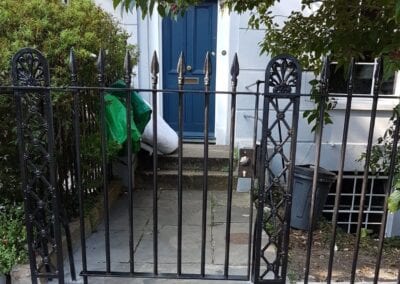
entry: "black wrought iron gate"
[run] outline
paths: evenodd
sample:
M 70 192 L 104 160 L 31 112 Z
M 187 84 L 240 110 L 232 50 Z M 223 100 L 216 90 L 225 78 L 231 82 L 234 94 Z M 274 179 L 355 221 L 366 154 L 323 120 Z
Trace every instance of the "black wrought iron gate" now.
M 179 97 L 179 157 L 177 194 L 178 204 L 177 273 L 158 273 L 158 239 L 155 233 L 153 240 L 153 262 L 154 268 L 152 273 L 137 272 L 134 267 L 133 226 L 132 150 L 130 130 L 127 138 L 128 170 L 129 217 L 130 223 L 129 234 L 130 268 L 128 272 L 111 271 L 108 187 L 109 181 L 105 124 L 105 101 L 103 93 L 107 89 L 104 82 L 105 58 L 104 51 L 100 51 L 97 63 L 99 87 L 90 88 L 100 95 L 100 126 L 102 163 L 101 167 L 103 195 L 104 199 L 105 247 L 106 267 L 105 271 L 91 271 L 87 269 L 84 214 L 84 192 L 82 185 L 80 126 L 81 120 L 79 94 L 88 87 L 77 87 L 77 74 L 74 54 L 72 50 L 70 56 L 71 87 L 58 88 L 50 87 L 50 76 L 46 59 L 37 50 L 26 48 L 17 53 L 13 59 L 13 86 L 18 124 L 18 138 L 20 151 L 22 183 L 25 199 L 26 224 L 28 235 L 29 251 L 33 284 L 42 277 L 64 281 L 61 223 L 65 224 L 72 274 L 74 278 L 74 267 L 67 218 L 63 215 L 60 188 L 57 189 L 54 133 L 51 92 L 64 92 L 68 95 L 72 95 L 74 104 L 72 117 L 75 146 L 74 178 L 73 182 L 78 196 L 80 216 L 82 256 L 82 275 L 85 282 L 92 276 L 105 276 L 215 279 L 248 280 L 252 270 L 252 279 L 257 283 L 266 279 L 283 282 L 286 278 L 287 257 L 292 181 L 293 163 L 296 146 L 296 134 L 299 106 L 301 74 L 300 66 L 295 59 L 289 56 L 280 56 L 273 59 L 267 67 L 265 81 L 263 123 L 261 149 L 261 158 L 256 166 L 255 154 L 252 158 L 253 173 L 257 165 L 259 176 L 252 175 L 253 182 L 258 179 L 259 189 L 254 191 L 257 210 L 254 234 L 252 229 L 253 215 L 253 199 L 250 205 L 249 251 L 247 275 L 230 275 L 229 269 L 231 213 L 233 185 L 236 109 L 236 98 L 238 94 L 256 97 L 253 147 L 256 148 L 259 93 L 238 93 L 236 89 L 239 72 L 238 59 L 236 55 L 231 68 L 232 90 L 221 94 L 230 94 L 231 98 L 230 141 L 226 216 L 225 261 L 223 275 L 209 275 L 205 273 L 205 243 L 207 226 L 208 168 L 208 123 L 211 65 L 209 55 L 206 56 L 204 68 L 205 75 L 203 92 L 198 93 L 205 98 L 204 155 L 204 168 L 201 261 L 199 274 L 185 274 L 182 270 L 182 144 L 182 117 L 184 89 L 184 58 L 182 53 L 178 63 L 177 90 L 167 92 L 176 92 Z M 157 155 L 153 155 L 153 233 L 158 231 L 157 179 L 158 163 Z M 151 64 L 153 82 L 152 95 L 153 109 L 157 109 L 157 94 L 164 91 L 157 89 L 159 67 L 156 53 Z M 274 174 L 269 167 L 270 161 L 277 155 L 281 155 L 284 167 L 279 174 Z M 131 79 L 131 68 L 129 52 L 125 60 L 125 84 L 130 87 Z M 274 138 L 277 125 L 284 127 L 287 132 L 286 138 Z M 157 116 L 153 117 L 154 151 L 157 154 Z M 127 113 L 131 113 L 131 103 L 130 88 L 125 88 Z M 282 178 L 287 178 L 287 188 L 281 189 L 276 186 Z M 275 148 L 271 156 L 267 156 L 267 144 L 272 144 Z M 270 119 L 270 109 L 277 113 L 275 119 Z M 127 129 L 131 128 L 131 121 L 127 116 Z M 290 123 L 286 116 L 290 111 L 292 116 Z M 266 254 L 274 254 L 273 260 Z M 284 149 L 290 143 L 290 149 Z
M 237 92 L 239 64 L 236 54 L 232 63 L 231 74 L 232 89 L 228 92 L 215 92 L 216 95 L 230 95 L 230 119 L 228 181 L 226 207 L 225 255 L 222 274 L 207 274 L 205 267 L 207 219 L 207 202 L 209 190 L 208 171 L 209 144 L 208 139 L 210 80 L 211 65 L 208 53 L 204 65 L 204 91 L 194 92 L 205 99 L 204 118 L 204 149 L 202 207 L 201 258 L 198 274 L 186 273 L 182 269 L 182 196 L 184 191 L 182 180 L 183 165 L 182 161 L 183 137 L 182 129 L 185 88 L 185 61 L 182 53 L 177 64 L 177 90 L 157 90 L 159 67 L 156 52 L 151 63 L 152 89 L 135 89 L 128 87 L 117 90 L 125 93 L 127 129 L 131 129 L 131 91 L 150 92 L 152 96 L 152 108 L 157 109 L 159 93 L 174 93 L 178 96 L 179 140 L 176 196 L 178 205 L 177 224 L 177 250 L 176 273 L 160 272 L 158 262 L 158 233 L 153 233 L 153 272 L 140 272 L 135 267 L 133 213 L 134 190 L 132 186 L 132 148 L 131 132 L 127 131 L 129 222 L 129 241 L 126 245 L 129 252 L 129 271 L 113 271 L 111 267 L 110 246 L 110 218 L 108 194 L 109 174 L 104 92 L 115 90 L 105 86 L 105 72 L 106 60 L 104 50 L 100 51 L 97 63 L 98 87 L 79 86 L 74 53 L 70 53 L 71 84 L 67 87 L 51 87 L 48 63 L 38 50 L 24 48 L 13 57 L 12 66 L 13 86 L 2 87 L 3 92 L 14 94 L 18 126 L 18 143 L 20 152 L 22 187 L 24 194 L 27 232 L 32 283 L 37 283 L 39 278 L 58 279 L 59 283 L 64 283 L 63 235 L 61 230 L 64 226 L 72 274 L 75 278 L 71 240 L 66 216 L 63 207 L 62 188 L 57 181 L 61 174 L 57 172 L 56 145 L 54 137 L 52 102 L 52 92 L 74 97 L 71 117 L 74 146 L 74 161 L 67 178 L 66 187 L 70 182 L 79 203 L 79 216 L 81 233 L 82 261 L 81 275 L 87 284 L 89 277 L 131 277 L 189 279 L 251 280 L 255 283 L 286 283 L 287 274 L 291 208 L 300 101 L 302 69 L 296 59 L 288 55 L 273 57 L 266 68 L 264 92 Z M 254 126 L 253 145 L 254 155 L 250 157 L 252 172 L 252 191 L 249 207 L 248 258 L 247 273 L 233 276 L 230 272 L 231 228 L 236 118 L 236 103 L 238 95 L 248 98 L 254 98 Z M 104 213 L 105 271 L 88 270 L 86 252 L 85 213 L 85 190 L 81 149 L 82 141 L 81 124 L 88 118 L 86 109 L 82 112 L 81 95 L 88 90 L 93 92 L 97 100 L 101 154 L 101 162 L 95 173 L 102 178 L 100 189 L 103 197 Z M 153 156 L 153 197 L 152 202 L 153 232 L 158 232 L 158 155 Z M 310 232 L 315 225 L 313 221 L 315 195 L 321 147 L 322 123 L 317 136 L 313 190 L 310 220 Z M 263 98 L 262 134 L 260 151 L 256 155 L 259 102 Z M 329 63 L 327 60 L 321 79 L 321 95 L 328 96 Z M 379 85 L 381 77 L 381 65 L 375 68 L 374 110 L 375 114 Z M 127 53 L 124 66 L 126 87 L 131 85 L 131 66 L 129 53 Z M 154 152 L 157 153 L 157 115 L 152 119 Z M 309 233 L 306 269 L 306 282 L 308 277 L 312 235 Z M 276 158 L 283 164 L 280 171 L 272 170 L 271 165 Z M 351 105 L 352 87 L 352 68 L 350 68 L 348 97 Z M 320 104 L 318 121 L 323 122 L 324 104 Z M 347 116 L 344 133 L 349 129 Z M 368 141 L 368 150 L 370 154 L 372 141 Z M 343 156 L 340 170 L 343 175 Z M 256 209 L 255 219 L 253 212 L 253 204 Z M 397 146 L 398 134 L 394 141 Z M 331 261 L 328 271 L 332 271 Z M 395 134 L 399 132 L 397 124 Z M 344 134 L 344 145 L 347 138 Z M 258 87 L 263 83 L 258 81 Z M 357 233 L 358 241 L 360 229 Z

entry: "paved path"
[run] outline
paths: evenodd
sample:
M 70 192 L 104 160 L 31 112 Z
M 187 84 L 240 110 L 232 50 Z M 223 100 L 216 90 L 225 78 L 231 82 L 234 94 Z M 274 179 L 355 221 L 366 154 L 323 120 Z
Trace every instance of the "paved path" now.
M 177 218 L 178 214 L 177 197 L 176 190 L 160 190 L 158 201 L 158 223 L 159 273 L 176 273 L 177 243 Z M 182 273 L 200 273 L 202 202 L 202 191 L 183 191 L 182 266 Z M 222 275 L 225 255 L 226 205 L 226 192 L 216 191 L 209 192 L 207 206 L 206 263 L 206 274 Z M 135 272 L 153 272 L 153 240 L 152 191 L 141 190 L 134 192 L 134 235 L 135 257 Z M 230 265 L 230 275 L 246 275 L 247 271 L 249 216 L 249 193 L 238 193 L 233 194 L 232 213 Z M 110 229 L 111 267 L 112 271 L 129 271 L 129 230 L 128 207 L 128 196 L 123 194 L 110 211 Z M 97 231 L 91 234 L 87 239 L 88 270 L 105 270 L 105 244 L 104 239 L 105 227 L 103 223 L 98 226 Z M 135 279 L 91 278 L 89 283 L 178 283 L 176 280 Z M 181 280 L 179 283 L 248 283 L 235 281 L 205 281 Z M 77 272 L 81 270 L 81 252 L 78 248 L 74 254 Z M 70 281 L 68 263 L 66 263 L 66 281 Z

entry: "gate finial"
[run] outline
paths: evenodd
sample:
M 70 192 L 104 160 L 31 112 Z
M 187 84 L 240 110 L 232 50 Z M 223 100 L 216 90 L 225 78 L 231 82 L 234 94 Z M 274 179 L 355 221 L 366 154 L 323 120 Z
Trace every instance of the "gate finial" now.
M 204 80 L 204 85 L 209 86 L 210 84 L 210 76 L 212 72 L 212 68 L 211 63 L 210 54 L 211 53 L 207 52 L 205 57 L 204 66 L 203 70 L 205 75 Z
M 179 57 L 177 65 L 178 81 L 178 85 L 183 85 L 184 83 L 185 65 L 184 56 L 183 52 L 181 52 Z
M 321 89 L 322 87 L 321 92 L 323 94 L 327 94 L 328 92 L 329 85 L 330 69 L 331 61 L 330 63 L 330 59 L 328 56 L 324 58 L 324 60 L 322 73 L 321 82 L 322 84 Z
M 98 72 L 98 81 L 101 83 L 105 82 L 104 81 L 105 63 L 105 56 L 104 49 L 101 48 L 99 51 L 98 59 L 97 60 L 96 65 Z
M 126 52 L 124 60 L 124 68 L 125 74 L 124 78 L 126 85 L 126 87 L 130 87 L 131 81 L 132 66 L 131 61 L 131 56 L 129 50 L 126 50 Z
M 374 79 L 374 83 L 373 92 L 374 95 L 378 96 L 379 92 L 379 89 L 381 84 L 383 72 L 383 61 L 382 57 L 380 57 L 375 59 Z
M 156 50 L 155 52 L 154 50 L 151 64 L 151 68 L 152 80 L 153 87 L 154 89 L 157 84 L 158 80 L 159 67 L 159 63 Z
M 237 53 L 235 53 L 231 67 L 230 73 L 231 71 L 231 76 L 232 86 L 235 87 L 237 86 L 237 78 L 239 74 L 240 69 L 238 59 Z
M 70 49 L 69 58 L 69 67 L 71 75 L 70 74 L 71 80 L 71 82 L 75 83 L 77 80 L 77 71 L 75 55 L 74 50 L 73 48 Z

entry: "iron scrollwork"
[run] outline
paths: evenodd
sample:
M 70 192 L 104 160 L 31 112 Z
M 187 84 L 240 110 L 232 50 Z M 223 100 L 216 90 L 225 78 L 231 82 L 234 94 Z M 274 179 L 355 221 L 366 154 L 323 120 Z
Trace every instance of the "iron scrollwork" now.
M 63 262 L 59 213 L 60 204 L 58 191 L 56 187 L 53 118 L 49 88 L 49 70 L 47 61 L 41 53 L 34 49 L 26 48 L 21 50 L 12 59 L 12 70 L 13 84 L 15 88 L 14 95 L 17 114 L 18 129 L 18 141 L 21 164 L 22 185 L 24 197 L 25 214 L 32 283 L 37 283 L 38 277 L 57 278 L 63 284 Z
M 265 81 L 263 122 L 262 139 L 262 160 L 264 170 L 260 174 L 257 206 L 258 210 L 257 219 L 255 251 L 255 283 L 267 283 L 270 279 L 275 283 L 279 282 L 286 283 L 286 276 L 289 238 L 291 201 L 295 157 L 297 136 L 296 132 L 299 114 L 300 87 L 301 77 L 301 68 L 297 60 L 290 56 L 282 55 L 272 59 L 267 67 Z M 277 160 L 281 162 L 280 168 L 272 167 Z M 287 118 L 290 111 L 291 119 Z

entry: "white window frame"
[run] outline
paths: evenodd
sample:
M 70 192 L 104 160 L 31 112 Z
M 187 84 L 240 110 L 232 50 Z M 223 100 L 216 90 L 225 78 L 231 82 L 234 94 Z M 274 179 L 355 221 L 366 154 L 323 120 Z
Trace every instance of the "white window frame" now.
M 370 89 L 371 98 L 353 98 L 352 105 L 352 110 L 371 110 L 372 99 L 374 82 L 374 78 L 372 78 L 371 91 Z M 378 100 L 378 104 L 377 109 L 379 111 L 391 111 L 400 101 L 398 98 L 388 99 L 390 98 L 383 98 Z M 400 72 L 396 70 L 394 77 L 394 84 L 393 88 L 394 92 L 393 94 L 386 94 L 383 96 L 390 96 L 392 95 L 396 97 L 400 96 Z M 334 98 L 337 103 L 335 109 L 339 110 L 343 110 L 346 108 L 347 98 L 345 97 L 335 97 L 335 94 L 346 95 L 343 93 L 329 93 Z M 357 62 L 356 65 L 374 65 L 376 68 L 376 62 Z M 353 93 L 353 95 L 359 95 L 361 94 Z

